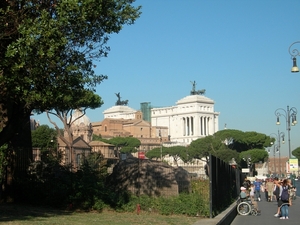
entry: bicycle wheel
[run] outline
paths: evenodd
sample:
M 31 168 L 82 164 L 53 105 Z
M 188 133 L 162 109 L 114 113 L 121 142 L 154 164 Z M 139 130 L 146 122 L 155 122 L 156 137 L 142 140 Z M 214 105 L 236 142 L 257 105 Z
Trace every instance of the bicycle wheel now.
M 249 203 L 245 202 L 240 202 L 242 203 L 239 203 L 237 207 L 237 211 L 239 214 L 244 216 L 249 214 L 251 211 L 251 205 Z

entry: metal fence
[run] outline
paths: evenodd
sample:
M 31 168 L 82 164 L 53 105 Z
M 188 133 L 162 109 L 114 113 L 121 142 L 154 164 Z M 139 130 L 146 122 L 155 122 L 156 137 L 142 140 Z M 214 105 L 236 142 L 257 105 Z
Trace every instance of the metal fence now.
M 210 192 L 210 218 L 214 217 L 228 207 L 232 202 L 236 200 L 240 192 L 240 187 L 241 183 L 244 179 L 243 175 L 239 169 L 235 166 L 229 164 L 211 155 L 210 156 L 209 168 Z
M 204 201 L 207 202 L 207 210 L 211 219 L 229 207 L 237 198 L 240 192 L 240 186 L 244 179 L 244 176 L 236 166 L 230 165 L 210 154 L 209 158 L 210 160 L 207 168 L 209 176 L 204 175 L 203 177 L 198 175 L 199 169 L 198 167 L 192 168 L 187 169 L 183 167 L 174 167 L 159 161 L 145 159 L 141 160 L 136 158 L 130 158 L 119 163 L 115 166 L 114 170 L 117 173 L 112 173 L 108 179 L 111 186 L 117 185 L 119 189 L 126 189 L 137 195 L 160 196 L 175 196 L 179 193 L 192 191 L 195 193 L 199 193 Z

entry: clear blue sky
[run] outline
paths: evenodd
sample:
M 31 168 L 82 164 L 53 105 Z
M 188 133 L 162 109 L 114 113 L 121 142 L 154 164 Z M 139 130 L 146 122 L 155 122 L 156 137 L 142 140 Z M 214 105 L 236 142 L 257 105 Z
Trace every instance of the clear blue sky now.
M 299 124 L 291 129 L 291 142 L 292 150 L 300 145 L 300 91 L 299 87 L 300 79 L 300 73 L 292 74 L 290 70 L 292 66 L 292 61 L 288 51 L 289 46 L 294 42 L 300 40 L 300 24 L 299 20 L 300 0 L 256 0 L 248 1 L 234 0 L 230 1 L 212 0 L 137 0 L 136 5 L 142 5 L 142 15 L 134 25 L 124 27 L 119 34 L 112 35 L 108 45 L 112 48 L 107 58 L 103 58 L 97 65 L 96 73 L 108 75 L 108 79 L 98 86 L 97 93 L 104 99 L 104 104 L 101 108 L 94 110 L 89 110 L 87 115 L 92 122 L 103 120 L 103 111 L 115 105 L 117 98 L 115 93 L 120 92 L 123 100 L 129 99 L 128 106 L 138 110 L 141 102 L 150 102 L 154 107 L 173 106 L 180 99 L 188 95 L 192 87 L 190 81 L 197 81 L 196 89 L 206 89 L 205 96 L 215 101 L 215 111 L 220 112 L 219 123 L 219 130 L 223 129 L 226 123 L 228 129 L 236 129 L 244 131 L 254 131 L 266 134 L 277 133 L 278 128 L 286 134 L 286 141 L 281 150 L 282 155 L 288 155 L 288 140 L 284 117 L 280 117 L 282 124 L 276 127 L 276 117 L 274 113 L 277 108 L 296 107 L 299 111 Z M 49 124 L 45 115 L 33 116 L 43 124 Z M 297 63 L 300 67 L 300 56 Z M 300 43 L 294 47 L 300 48 Z

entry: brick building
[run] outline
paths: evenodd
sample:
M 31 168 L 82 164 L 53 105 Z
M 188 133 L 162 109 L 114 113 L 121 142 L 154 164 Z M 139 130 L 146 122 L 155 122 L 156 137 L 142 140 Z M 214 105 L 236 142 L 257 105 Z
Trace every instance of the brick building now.
M 287 167 L 288 157 L 270 157 L 266 162 L 262 163 L 255 163 L 255 169 L 257 173 L 258 176 L 262 176 L 266 177 L 267 175 L 271 175 L 279 177 L 286 177 L 289 172 L 288 170 L 287 172 Z

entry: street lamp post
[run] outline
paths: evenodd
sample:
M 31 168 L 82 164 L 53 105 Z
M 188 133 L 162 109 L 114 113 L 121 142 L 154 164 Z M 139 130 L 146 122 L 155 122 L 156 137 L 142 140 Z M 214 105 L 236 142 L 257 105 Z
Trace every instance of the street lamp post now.
M 292 43 L 289 48 L 289 53 L 291 56 L 293 61 L 293 65 L 291 71 L 292 73 L 299 72 L 299 68 L 297 66 L 296 57 L 299 56 L 300 56 L 300 54 L 299 50 L 293 47 L 293 48 L 291 47 L 295 44 L 300 44 L 300 41 L 295 41 L 297 42 Z
M 274 144 L 273 147 L 273 152 L 274 162 L 274 166 L 275 174 L 277 174 L 276 167 L 276 157 L 275 156 L 278 151 L 279 148 L 277 144 Z
M 162 162 L 162 146 L 163 148 L 162 139 L 161 130 L 159 130 L 159 134 L 160 144 L 160 152 L 161 156 L 160 157 Z
M 161 162 L 162 160 L 162 149 L 163 145 L 162 144 L 162 140 L 161 142 L 161 150 L 160 148 L 161 152 L 160 151 L 161 155 Z
M 252 165 L 251 160 L 251 156 L 249 155 L 246 160 L 244 157 L 243 159 L 247 164 L 247 165 L 249 172 L 248 171 L 248 176 L 252 176 L 251 167 Z
M 271 135 L 269 136 L 274 135 L 277 142 L 277 149 L 276 153 L 277 151 L 279 155 L 278 157 L 279 173 L 280 175 L 281 173 L 281 150 L 280 152 L 281 147 L 281 143 L 280 139 L 282 139 L 282 144 L 286 143 L 285 142 L 284 137 L 285 139 L 285 134 L 284 132 L 280 132 L 279 129 L 277 134 L 273 133 L 269 134 Z M 274 147 L 274 163 L 275 161 L 275 145 Z
M 275 177 L 276 175 L 276 162 L 275 153 L 276 153 L 278 149 L 278 145 L 272 142 L 271 141 L 271 145 L 273 145 L 273 159 L 274 171 Z
M 272 174 L 271 173 L 270 164 L 270 159 L 268 159 L 268 173 Z M 265 150 L 267 150 L 268 154 L 270 154 L 270 147 L 269 147 Z
M 295 107 L 289 108 L 289 106 L 287 106 L 287 110 L 286 110 L 282 108 L 278 108 L 275 112 L 276 118 L 277 116 L 277 120 L 276 124 L 279 125 L 280 125 L 280 122 L 279 117 L 281 116 L 285 117 L 286 121 L 286 129 L 288 132 L 288 144 L 289 154 L 289 158 L 291 158 L 291 149 L 290 134 L 291 126 L 293 126 L 297 124 L 296 116 L 297 114 L 297 110 Z

